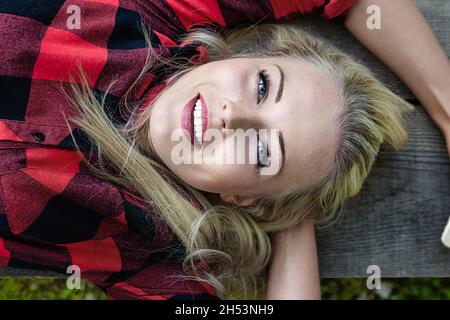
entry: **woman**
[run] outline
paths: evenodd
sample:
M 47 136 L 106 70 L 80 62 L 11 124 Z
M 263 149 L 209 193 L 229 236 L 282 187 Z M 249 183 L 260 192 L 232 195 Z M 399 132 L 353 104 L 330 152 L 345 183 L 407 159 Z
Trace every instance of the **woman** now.
M 3 214 L 0 248 L 1 264 L 13 267 L 44 268 L 64 273 L 69 265 L 78 265 L 83 277 L 97 284 L 112 298 L 168 299 L 188 296 L 225 298 L 240 289 L 247 297 L 263 288 L 271 252 L 269 235 L 274 232 L 275 249 L 268 284 L 267 297 L 318 297 L 318 279 L 312 223 L 304 219 L 326 221 L 332 219 L 342 201 L 358 192 L 383 142 L 398 148 L 405 142 L 406 134 L 401 124 L 401 113 L 412 108 L 376 80 L 365 68 L 322 41 L 293 27 L 272 25 L 242 29 L 222 36 L 192 28 L 196 24 L 212 23 L 222 27 L 269 18 L 279 20 L 292 14 L 321 10 L 326 19 L 346 13 L 356 1 L 298 1 L 294 7 L 274 2 L 258 2 L 212 1 L 203 6 L 193 1 L 146 2 L 142 1 L 100 1 L 80 4 L 84 28 L 67 30 L 67 13 L 72 2 L 59 6 L 49 5 L 41 12 L 24 12 L 11 5 L 2 7 L 4 25 L 28 23 L 26 30 L 36 30 L 35 34 L 26 33 L 21 42 L 6 52 L 3 88 L 23 88 L 26 96 L 13 95 L 4 89 L 2 94 L 10 104 L 2 109 L 1 144 L 4 167 L 1 178 Z M 257 164 L 176 164 L 171 156 L 176 143 L 170 139 L 172 132 L 180 127 L 186 105 L 208 120 L 190 131 L 193 141 L 205 148 L 204 129 L 275 128 L 284 133 L 284 156 L 281 142 L 258 141 Z M 283 169 L 271 175 L 262 175 L 269 156 L 282 156 Z M 151 29 L 143 39 L 135 28 L 141 16 Z M 423 88 L 420 78 L 415 77 L 420 88 L 414 93 L 425 100 L 431 91 Z M 294 256 L 290 247 L 303 236 L 301 252 Z M 351 22 L 362 16 L 359 2 L 350 13 Z M 430 108 L 437 110 L 443 99 L 429 99 Z M 299 279 L 286 292 L 286 277 Z M 383 2 L 384 8 L 392 13 L 395 8 Z M 442 63 L 442 51 L 433 48 Z M 200 98 L 199 110 L 191 103 Z M 425 34 L 428 30 L 421 20 L 419 24 Z M 405 1 L 404 6 L 414 13 L 413 7 Z M 77 79 L 78 64 L 84 73 Z M 377 47 L 377 40 L 371 39 L 368 44 Z M 398 70 L 406 69 L 402 63 L 396 63 Z M 224 150 L 228 139 L 217 147 Z M 12 43 L 5 35 L 1 43 Z M 97 22 L 100 9 L 103 23 Z M 432 41 L 433 37 L 424 37 L 423 42 Z M 43 41 L 36 45 L 36 34 Z M 291 272 L 294 263 L 300 268 Z

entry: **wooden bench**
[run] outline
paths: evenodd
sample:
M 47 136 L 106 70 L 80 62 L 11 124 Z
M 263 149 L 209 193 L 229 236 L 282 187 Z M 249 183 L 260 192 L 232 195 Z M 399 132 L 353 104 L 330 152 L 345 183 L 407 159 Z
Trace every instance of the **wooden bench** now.
M 409 142 L 400 153 L 383 149 L 360 194 L 346 203 L 344 217 L 336 226 L 323 230 L 318 230 L 317 237 L 321 277 L 326 278 L 368 277 L 367 268 L 372 264 L 380 267 L 382 277 L 450 277 L 450 250 L 441 244 L 440 237 L 450 215 L 450 164 L 445 142 L 439 131 L 416 98 L 375 56 L 371 54 L 341 26 L 316 20 L 314 29 L 328 38 L 336 45 L 365 64 L 392 90 L 416 106 L 416 110 L 407 119 L 406 124 L 409 135 Z M 425 16 L 441 43 L 448 56 L 450 56 L 450 0 L 416 0 L 416 4 Z
M 406 124 L 411 139 L 401 153 L 383 149 L 360 194 L 346 203 L 344 217 L 334 226 L 317 232 L 318 247 L 321 277 L 325 278 L 368 277 L 367 268 L 371 265 L 379 266 L 382 277 L 450 277 L 450 250 L 441 244 L 440 237 L 450 213 L 450 163 L 444 140 L 437 128 L 413 94 L 373 55 L 366 50 L 345 28 L 340 21 L 325 21 L 320 19 L 300 17 L 297 20 L 308 29 L 318 33 L 369 67 L 379 79 L 395 92 L 416 106 L 416 111 L 408 116 Z M 426 17 L 448 55 L 450 55 L 450 0 L 417 0 L 416 3 Z M 5 268 L 0 270 L 0 276 L 62 276 L 52 272 Z

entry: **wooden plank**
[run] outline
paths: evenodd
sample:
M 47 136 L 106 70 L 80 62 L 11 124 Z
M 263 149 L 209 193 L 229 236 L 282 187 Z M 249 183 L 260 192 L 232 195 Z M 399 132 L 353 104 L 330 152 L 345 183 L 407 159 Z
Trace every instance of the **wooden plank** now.
M 360 194 L 348 202 L 344 217 L 340 223 L 330 229 L 318 231 L 318 245 L 321 275 L 326 278 L 341 277 L 367 277 L 367 266 L 372 265 L 379 265 L 383 277 L 418 277 L 427 276 L 446 277 L 450 276 L 450 250 L 440 243 L 440 236 L 450 214 L 450 173 L 449 158 L 444 140 L 439 131 L 421 106 L 417 106 L 417 110 L 408 117 L 407 124 L 410 140 L 401 153 L 397 153 L 390 150 L 384 149 Z M 332 36 L 334 44 L 346 52 L 351 54 L 369 67 L 385 84 L 403 97 L 415 101 L 414 97 L 384 65 L 351 37 L 344 28 L 329 24 L 325 33 Z M 450 56 L 450 0 L 417 0 L 416 4 L 427 19 L 436 34 L 448 56 Z
M 313 17 L 297 17 L 291 20 L 299 24 L 306 30 L 324 38 L 343 51 L 351 56 L 357 61 L 365 65 L 388 87 L 394 92 L 406 99 L 413 100 L 415 99 L 414 95 L 401 82 L 382 62 L 365 48 L 345 27 L 342 21 L 338 20 L 327 21 Z M 450 1 L 446 0 L 417 0 L 414 1 L 425 17 L 438 38 L 448 57 L 450 57 Z M 381 13 L 381 19 L 383 19 L 382 11 Z
M 383 277 L 420 277 L 425 276 L 450 277 L 450 250 L 441 244 L 440 237 L 450 213 L 450 165 L 445 143 L 439 132 L 422 108 L 418 106 L 416 111 L 407 118 L 407 124 L 410 140 L 401 153 L 384 148 L 362 190 L 358 196 L 350 200 L 345 207 L 343 219 L 333 227 L 318 231 L 317 237 L 321 276 L 325 278 L 344 277 L 367 277 L 367 266 L 372 265 L 379 265 Z

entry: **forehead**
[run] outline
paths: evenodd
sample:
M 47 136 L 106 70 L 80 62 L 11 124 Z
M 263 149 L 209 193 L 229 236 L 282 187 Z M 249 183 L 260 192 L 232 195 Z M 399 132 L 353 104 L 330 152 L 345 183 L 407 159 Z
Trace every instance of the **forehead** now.
M 284 186 L 300 185 L 306 187 L 318 181 L 331 169 L 339 144 L 337 122 L 342 99 L 335 82 L 326 72 L 308 62 L 300 61 L 287 58 L 269 58 L 266 62 L 278 64 L 283 70 L 285 82 L 284 87 L 283 99 L 274 111 L 274 119 L 278 119 L 278 125 L 283 132 L 285 143 L 285 167 L 282 174 L 276 178 L 275 184 L 280 184 L 280 190 Z M 276 89 L 279 84 L 275 84 Z

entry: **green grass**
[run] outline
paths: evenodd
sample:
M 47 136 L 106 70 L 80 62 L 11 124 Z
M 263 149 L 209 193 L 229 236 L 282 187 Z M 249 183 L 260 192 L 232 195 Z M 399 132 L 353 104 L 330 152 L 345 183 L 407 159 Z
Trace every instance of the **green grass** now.
M 382 279 L 382 290 L 371 290 L 366 287 L 366 279 L 322 279 L 322 298 L 328 300 L 377 299 L 450 299 L 450 279 L 440 278 L 413 278 L 409 279 L 404 278 L 400 279 Z M 82 281 L 81 289 L 75 289 L 71 290 L 66 287 L 66 280 L 58 278 L 2 278 L 0 281 L 0 300 L 10 299 L 25 300 L 102 300 L 107 299 L 105 294 L 94 285 L 86 281 Z
M 363 299 L 375 300 L 388 299 L 395 300 L 414 299 L 420 300 L 431 299 L 446 300 L 450 299 L 450 279 L 446 278 L 402 278 L 390 279 L 386 278 L 381 281 L 382 290 L 371 290 L 366 287 L 366 279 L 330 279 L 322 280 L 322 295 L 323 299 L 328 299 L 333 300 L 340 299 L 344 300 Z
M 66 279 L 60 278 L 31 278 L 22 277 L 18 278 L 0 278 L 0 300 L 74 300 L 103 300 L 107 299 L 106 295 L 94 285 L 86 281 L 81 281 L 81 289 L 68 289 L 66 285 Z

